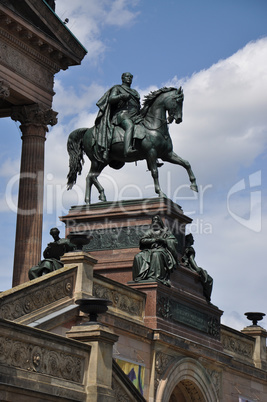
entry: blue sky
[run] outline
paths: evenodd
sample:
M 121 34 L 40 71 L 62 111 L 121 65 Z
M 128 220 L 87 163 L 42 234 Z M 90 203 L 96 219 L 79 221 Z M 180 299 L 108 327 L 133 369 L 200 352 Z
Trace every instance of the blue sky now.
M 68 27 L 89 51 L 81 65 L 56 74 L 53 109 L 59 112 L 59 123 L 48 132 L 46 144 L 45 193 L 43 247 L 50 241 L 49 228 L 57 225 L 64 236 L 64 227 L 57 217 L 67 213 L 71 205 L 83 203 L 85 176 L 89 168 L 87 161 L 82 174 L 72 192 L 67 192 L 65 187 L 68 164 L 66 145 L 68 134 L 75 128 L 92 126 L 97 112 L 96 102 L 109 87 L 120 82 L 121 72 L 130 71 L 134 76 L 133 85 L 140 93 L 142 97 L 150 91 L 165 86 L 183 86 L 185 97 L 182 124 L 170 126 L 175 152 L 191 162 L 201 191 L 197 196 L 188 189 L 188 180 L 184 170 L 166 163 L 160 170 L 160 181 L 164 192 L 182 207 L 193 219 L 191 230 L 195 239 L 196 261 L 214 277 L 212 302 L 224 311 L 222 323 L 240 329 L 249 324 L 243 313 L 249 311 L 261 311 L 267 313 L 265 290 L 267 280 L 266 259 L 266 230 L 267 216 L 266 205 L 267 63 L 267 4 L 265 0 L 208 1 L 154 0 L 56 0 L 56 11 L 61 19 L 69 18 Z M 1 128 L 3 133 L 0 154 L 0 210 L 2 226 L 1 245 L 2 265 L 0 269 L 1 290 L 8 289 L 11 285 L 15 231 L 17 180 L 19 169 L 21 144 L 19 124 L 7 119 L 1 119 Z M 146 170 L 145 162 L 129 164 L 114 176 L 114 171 L 106 169 L 100 179 L 105 188 L 109 200 L 155 196 L 150 175 Z M 97 203 L 97 193 L 93 192 L 93 201 Z M 267 319 L 261 324 L 267 327 Z

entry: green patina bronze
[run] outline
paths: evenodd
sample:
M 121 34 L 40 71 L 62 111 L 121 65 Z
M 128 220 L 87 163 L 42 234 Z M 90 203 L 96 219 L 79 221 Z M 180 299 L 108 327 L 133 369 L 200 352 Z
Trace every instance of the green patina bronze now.
M 157 303 L 157 314 L 165 319 L 187 325 L 211 336 L 218 339 L 220 335 L 220 325 L 218 317 L 203 311 L 188 306 L 170 298 L 166 297 L 161 297 Z
M 90 237 L 91 237 L 91 241 L 87 245 L 83 246 L 83 250 L 88 252 L 100 250 L 110 250 L 130 248 L 135 248 L 139 247 L 139 243 L 141 238 L 142 238 L 149 228 L 149 225 L 142 226 L 131 226 L 119 227 L 103 229 L 96 229 L 83 232 Z M 181 252 L 182 234 L 177 234 L 173 233 L 177 240 L 178 244 L 178 248 L 177 250 Z
M 56 228 L 52 228 L 50 231 L 50 235 L 53 237 L 54 241 L 49 243 L 43 253 L 44 259 L 40 261 L 37 265 L 33 267 L 29 270 L 28 275 L 30 280 L 35 279 L 43 275 L 59 269 L 63 267 L 63 263 L 60 261 L 60 257 L 64 255 L 65 253 L 70 252 L 76 249 L 76 246 L 69 241 L 71 240 L 64 238 L 60 238 L 59 235 L 60 231 Z
M 98 181 L 98 176 L 107 165 L 117 170 L 122 168 L 126 162 L 132 162 L 145 159 L 154 181 L 155 192 L 160 196 L 166 197 L 159 184 L 158 169 L 161 165 L 158 161 L 158 157 L 164 161 L 179 165 L 186 169 L 191 183 L 191 189 L 197 191 L 196 179 L 189 163 L 174 153 L 171 139 L 167 125 L 175 121 L 178 125 L 182 120 L 183 92 L 182 88 L 165 87 L 152 92 L 145 97 L 143 107 L 140 109 L 140 97 L 137 91 L 131 89 L 132 74 L 125 72 L 122 76 L 122 85 L 116 85 L 106 92 L 98 102 L 99 112 L 93 128 L 82 128 L 74 130 L 69 136 L 67 146 L 69 157 L 68 190 L 76 183 L 77 175 L 81 173 L 83 161 L 83 152 L 87 155 L 91 162 L 91 167 L 86 182 L 85 203 L 91 204 L 91 189 L 93 185 L 98 189 L 100 201 L 106 201 L 104 189 Z
M 199 275 L 201 283 L 203 287 L 203 294 L 208 302 L 210 303 L 213 284 L 213 279 L 207 272 L 207 271 L 202 268 L 198 266 L 195 260 L 195 251 L 193 247 L 194 241 L 193 234 L 189 234 L 185 236 L 185 246 L 184 253 L 181 260 L 181 263 L 192 271 L 196 272 Z
M 175 236 L 167 229 L 160 217 L 157 215 L 152 218 L 152 222 L 150 230 L 147 231 L 140 240 L 140 247 L 141 251 L 134 257 L 133 266 L 133 279 L 136 282 L 151 281 L 157 281 L 162 283 L 167 286 L 170 286 L 170 273 L 176 268 L 178 253 L 177 255 L 178 242 Z

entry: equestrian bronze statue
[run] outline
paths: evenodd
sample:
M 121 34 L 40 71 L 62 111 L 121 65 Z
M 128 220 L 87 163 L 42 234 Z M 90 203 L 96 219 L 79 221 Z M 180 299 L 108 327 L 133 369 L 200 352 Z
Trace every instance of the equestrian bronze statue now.
M 81 174 L 83 162 L 83 153 L 87 155 L 91 162 L 91 167 L 86 179 L 85 203 L 91 204 L 91 189 L 94 184 L 99 193 L 99 200 L 106 201 L 104 189 L 98 181 L 98 177 L 106 166 L 118 169 L 122 168 L 126 162 L 134 162 L 145 159 L 154 181 L 155 192 L 161 197 L 166 197 L 162 191 L 159 182 L 158 167 L 161 165 L 157 159 L 179 165 L 185 168 L 188 174 L 192 190 L 198 191 L 195 177 L 189 162 L 183 159 L 174 152 L 171 138 L 167 126 L 174 121 L 178 124 L 182 122 L 183 92 L 182 88 L 165 87 L 152 92 L 146 96 L 142 108 L 138 108 L 138 94 L 136 90 L 133 95 L 130 91 L 130 87 L 132 76 L 125 77 L 122 85 L 111 88 L 98 102 L 99 112 L 95 122 L 95 126 L 91 128 L 80 128 L 73 131 L 69 136 L 67 146 L 69 157 L 68 189 L 71 189 L 76 182 L 77 174 Z

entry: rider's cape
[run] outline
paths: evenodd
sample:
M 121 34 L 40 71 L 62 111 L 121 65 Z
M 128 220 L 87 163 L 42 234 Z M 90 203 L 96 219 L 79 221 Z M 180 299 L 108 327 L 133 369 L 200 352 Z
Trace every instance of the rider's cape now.
M 116 87 L 120 87 L 121 92 L 121 85 L 114 86 L 105 93 L 96 104 L 99 107 L 99 111 L 95 121 L 95 124 L 93 132 L 94 139 L 94 143 L 93 147 L 94 151 L 94 156 L 98 161 L 105 162 L 108 160 L 108 156 L 112 141 L 114 126 L 111 121 L 111 107 L 109 102 L 109 98 L 112 90 Z M 125 88 L 123 88 L 124 91 L 130 93 L 133 97 L 133 90 L 129 91 Z
M 99 111 L 95 121 L 94 131 L 93 132 L 95 144 L 94 145 L 94 155 L 97 160 L 104 162 L 108 157 L 108 150 L 109 150 L 112 138 L 112 127 L 110 119 L 110 111 L 111 113 L 110 105 L 108 101 L 111 92 L 113 88 L 109 89 L 99 100 L 96 105 L 99 107 Z

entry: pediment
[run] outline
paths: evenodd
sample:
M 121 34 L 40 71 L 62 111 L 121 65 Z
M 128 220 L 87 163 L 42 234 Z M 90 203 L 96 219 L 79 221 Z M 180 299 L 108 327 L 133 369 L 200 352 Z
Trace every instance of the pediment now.
M 65 69 L 69 67 L 67 66 L 80 64 L 87 51 L 69 30 L 47 3 L 45 0 L 26 0 L 22 2 L 15 0 L 0 0 L 0 25 L 6 31 L 18 40 L 23 42 L 28 46 L 32 47 L 43 55 L 58 63 L 60 69 Z

